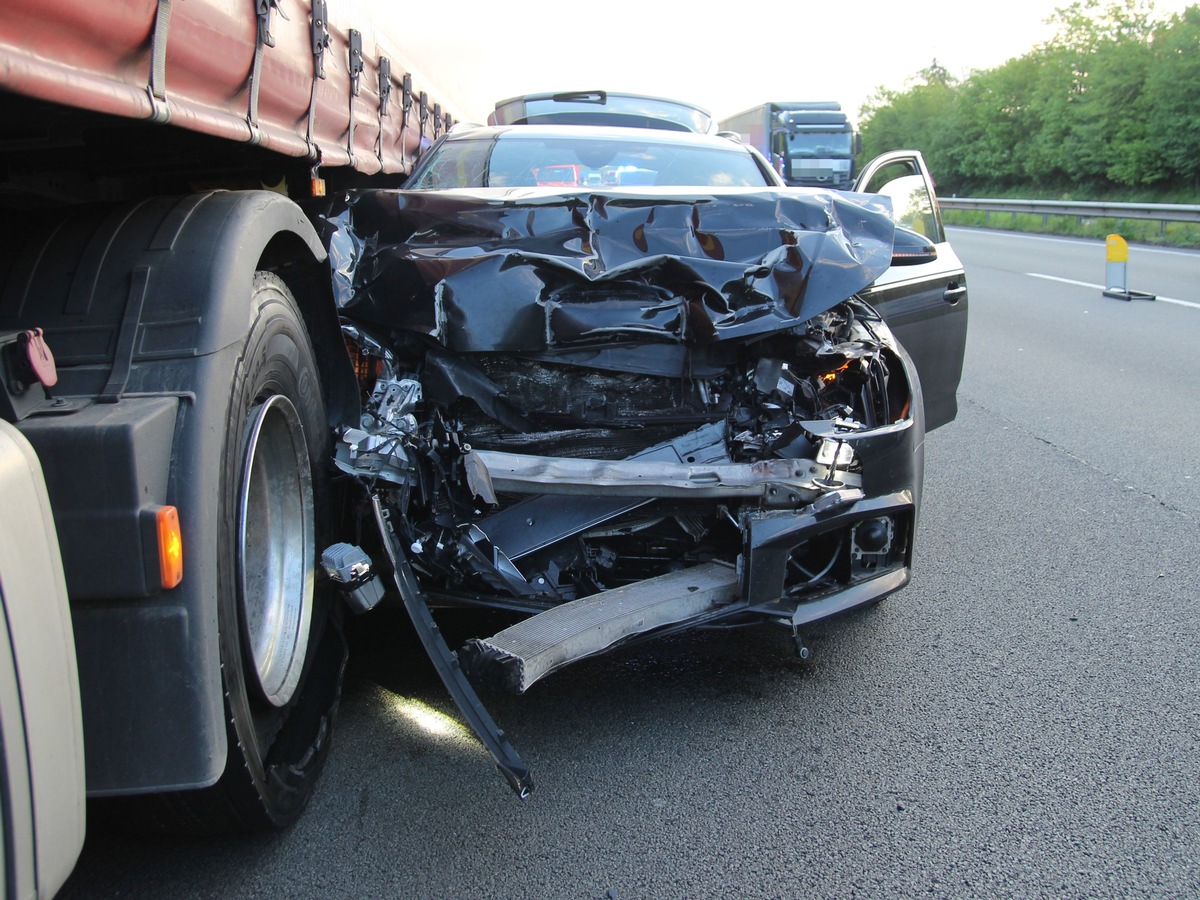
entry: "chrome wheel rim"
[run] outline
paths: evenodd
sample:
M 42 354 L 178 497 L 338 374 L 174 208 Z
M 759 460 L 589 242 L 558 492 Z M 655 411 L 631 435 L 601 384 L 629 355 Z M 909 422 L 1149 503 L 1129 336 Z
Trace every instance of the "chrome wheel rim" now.
M 283 395 L 274 395 L 252 411 L 247 438 L 239 507 L 238 537 L 239 541 L 240 603 L 245 648 L 263 698 L 278 708 L 287 704 L 297 687 L 303 669 L 312 611 L 314 570 L 313 492 L 303 427 L 293 404 Z

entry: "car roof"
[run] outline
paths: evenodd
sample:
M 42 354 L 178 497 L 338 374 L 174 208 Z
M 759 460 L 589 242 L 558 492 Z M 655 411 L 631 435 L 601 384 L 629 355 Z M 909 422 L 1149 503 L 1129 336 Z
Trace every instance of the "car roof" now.
M 521 125 L 477 126 L 460 127 L 444 136 L 443 140 L 450 141 L 494 138 L 498 137 L 534 140 L 557 137 L 587 138 L 635 143 L 650 140 L 660 143 L 701 146 L 729 149 L 738 148 L 745 150 L 745 146 L 733 135 L 715 135 L 667 129 L 633 128 L 618 126 L 519 124 Z
M 586 91 L 548 92 L 528 94 L 500 101 L 488 118 L 488 124 L 552 124 L 558 121 L 577 124 L 616 125 L 624 127 L 653 128 L 709 133 L 716 131 L 716 121 L 708 110 L 690 102 L 642 94 L 614 91 L 590 90 Z

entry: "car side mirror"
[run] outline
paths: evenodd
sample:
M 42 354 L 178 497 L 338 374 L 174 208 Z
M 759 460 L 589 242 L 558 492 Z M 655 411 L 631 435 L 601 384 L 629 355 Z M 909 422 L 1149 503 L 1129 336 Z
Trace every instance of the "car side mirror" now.
M 891 264 L 895 266 L 916 265 L 931 262 L 937 259 L 937 249 L 934 243 L 924 236 L 912 230 L 897 226 L 895 231 Z

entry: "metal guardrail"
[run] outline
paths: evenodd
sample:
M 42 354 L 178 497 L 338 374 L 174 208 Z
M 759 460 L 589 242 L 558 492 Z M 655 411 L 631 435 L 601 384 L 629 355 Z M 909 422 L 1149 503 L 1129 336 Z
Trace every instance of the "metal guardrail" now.
M 1048 215 L 1069 215 L 1092 218 L 1145 219 L 1166 222 L 1200 222 L 1200 205 L 1176 204 L 1146 204 L 1115 202 L 1053 201 L 1032 200 L 952 198 L 940 197 L 939 202 L 943 209 L 972 210 L 985 212 L 1030 213 Z

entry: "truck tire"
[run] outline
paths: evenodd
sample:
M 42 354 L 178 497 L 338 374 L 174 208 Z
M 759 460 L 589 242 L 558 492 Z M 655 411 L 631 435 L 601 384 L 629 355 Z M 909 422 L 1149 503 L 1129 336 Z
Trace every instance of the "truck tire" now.
M 252 324 L 233 379 L 222 494 L 219 623 L 228 723 L 229 759 L 217 790 L 227 798 L 236 824 L 250 831 L 289 826 L 305 808 L 328 752 L 345 662 L 345 644 L 333 600 L 315 586 L 317 538 L 328 530 L 317 523 L 328 520 L 329 433 L 313 351 L 296 305 L 286 285 L 275 275 L 261 271 L 254 276 L 251 310 Z
M 218 615 L 226 706 L 229 754 L 225 772 L 217 785 L 217 830 L 263 830 L 290 825 L 305 808 L 328 752 L 344 668 L 345 646 L 332 602 L 314 586 L 319 513 L 327 514 L 328 431 L 316 365 L 308 336 L 287 286 L 275 275 L 259 271 L 253 281 L 250 327 L 244 351 L 234 372 L 222 480 Z
M 229 755 L 221 779 L 211 788 L 117 801 L 123 813 L 135 813 L 137 830 L 214 834 L 287 828 L 303 812 L 328 754 L 347 656 L 339 606 L 315 583 L 316 558 L 330 510 L 328 478 L 329 433 L 313 350 L 294 300 L 285 283 L 272 273 L 254 274 L 249 330 L 232 375 L 228 422 L 224 442 L 218 512 L 217 612 Z

